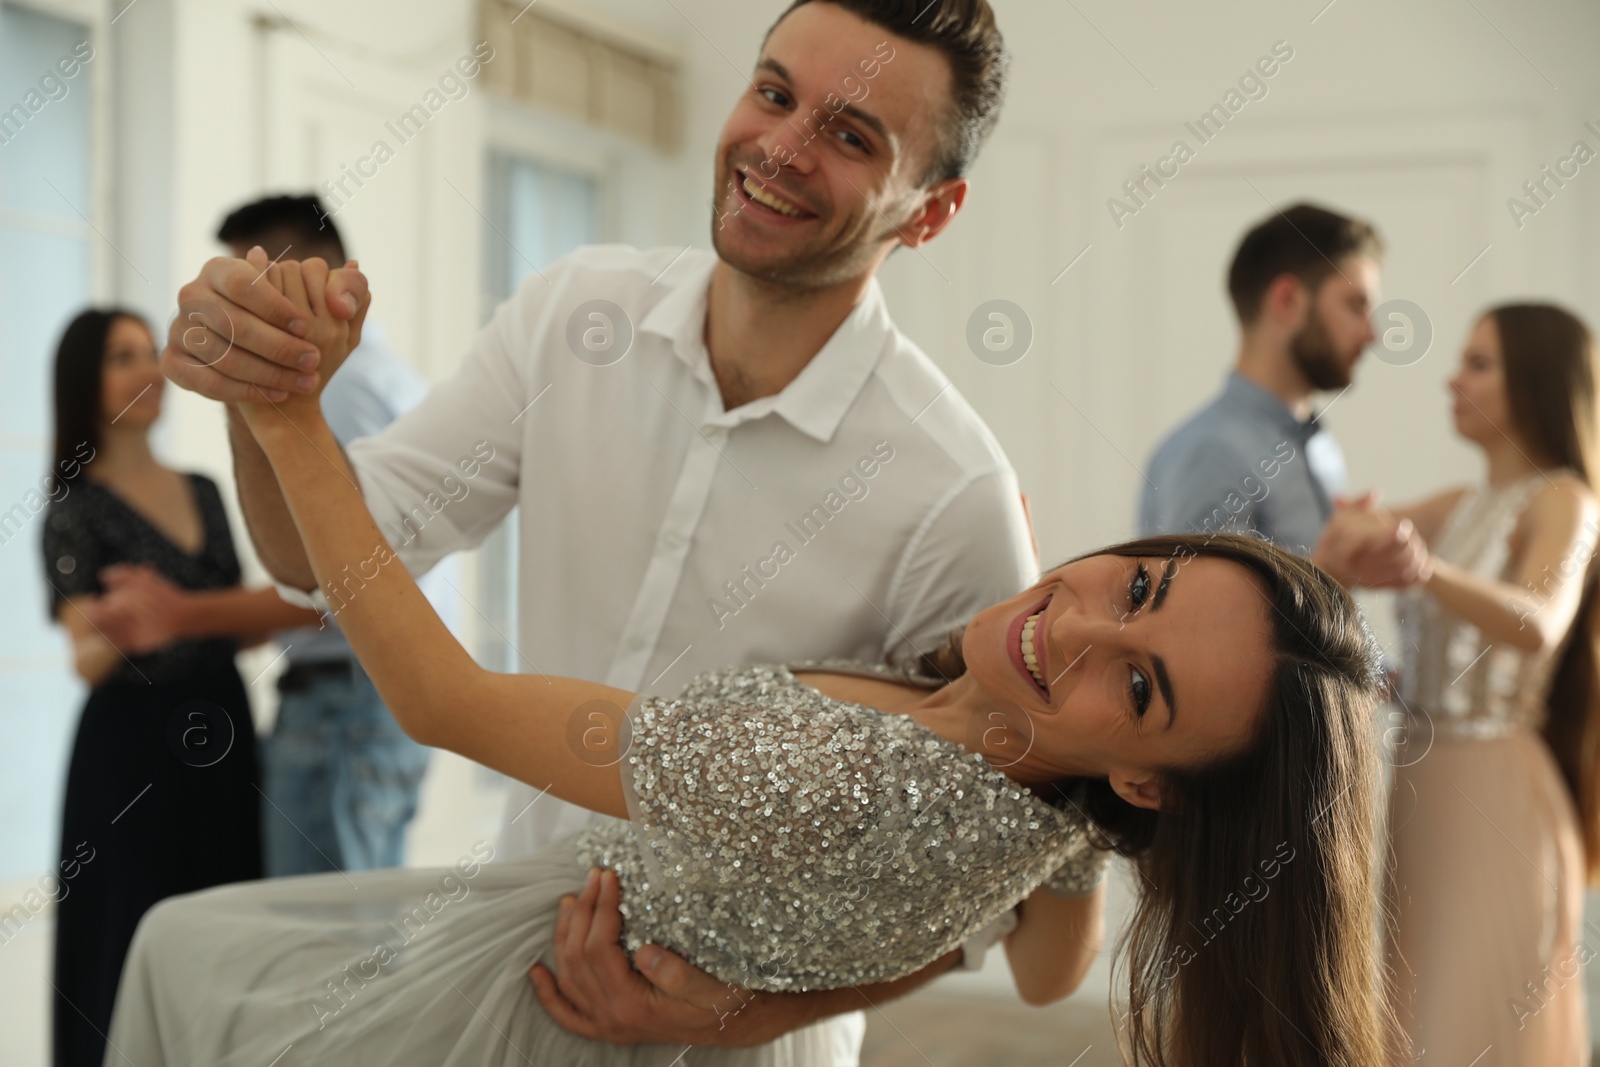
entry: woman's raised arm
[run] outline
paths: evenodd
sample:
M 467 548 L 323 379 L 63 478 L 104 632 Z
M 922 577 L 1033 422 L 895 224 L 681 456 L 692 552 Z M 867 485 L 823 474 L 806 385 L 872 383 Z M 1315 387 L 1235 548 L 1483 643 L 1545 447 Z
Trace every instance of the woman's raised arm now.
M 1513 572 L 1509 581 L 1492 580 L 1445 561 L 1436 561 L 1424 586 L 1447 612 L 1476 626 L 1486 640 L 1536 652 L 1559 646 L 1577 615 L 1586 584 L 1585 576 L 1596 553 L 1596 532 L 1600 511 L 1593 493 L 1575 476 L 1559 474 L 1533 496 L 1513 535 Z
M 628 818 L 617 763 L 621 717 L 634 694 L 571 678 L 489 672 L 478 666 L 442 622 L 373 521 L 354 476 L 321 412 L 319 392 L 280 401 L 239 404 L 242 416 L 269 459 L 330 609 L 383 699 L 407 734 L 424 744 L 448 749 L 587 809 L 621 818 Z M 320 368 L 324 385 L 350 351 L 349 326 L 330 315 L 322 299 L 328 268 L 318 259 L 301 264 L 282 260 L 269 271 L 270 280 L 309 314 L 311 340 L 324 353 Z M 576 721 L 581 743 L 569 743 L 569 726 Z

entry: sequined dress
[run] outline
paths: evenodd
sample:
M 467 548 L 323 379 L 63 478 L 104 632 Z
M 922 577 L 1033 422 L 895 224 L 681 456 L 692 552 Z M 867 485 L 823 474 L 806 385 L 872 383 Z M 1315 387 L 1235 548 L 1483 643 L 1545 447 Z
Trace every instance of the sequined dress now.
M 1537 655 L 1486 641 L 1475 626 L 1447 612 L 1429 592 L 1412 589 L 1398 599 L 1404 654 L 1401 689 L 1403 736 L 1393 755 L 1395 773 L 1389 820 L 1394 862 L 1389 878 L 1391 993 L 1413 1048 L 1396 1062 L 1492 1063 L 1506 1067 L 1585 1067 L 1589 1062 L 1583 967 L 1594 955 L 1583 941 L 1583 854 L 1573 802 L 1540 731 L 1559 650 Z M 1508 538 L 1532 500 L 1558 473 L 1536 473 L 1509 486 L 1476 488 L 1464 494 L 1431 547 L 1435 555 L 1486 579 L 1515 582 Z
M 706 671 L 674 699 L 640 696 L 629 706 L 621 776 L 632 821 L 610 820 L 524 859 L 496 864 L 485 844 L 455 867 L 315 875 L 192 894 L 156 907 L 138 929 L 110 1038 L 135 1064 L 264 1065 L 292 1046 L 296 1062 L 667 1066 L 683 1046 L 614 1046 L 572 1036 L 545 1017 L 525 973 L 536 960 L 553 966 L 551 942 L 560 895 L 578 892 L 591 864 L 616 868 L 622 889 L 626 949 L 650 941 L 673 949 L 718 978 L 750 989 L 796 991 L 882 982 L 912 973 L 954 948 L 1041 885 L 1061 894 L 1090 892 L 1104 867 L 1075 808 L 1049 805 L 969 752 L 910 719 L 830 698 L 797 680 L 794 670 L 817 670 L 892 678 L 932 688 L 936 681 L 855 662 L 812 661 Z M 832 1067 L 823 1027 L 810 1027 L 755 1049 L 696 1049 L 694 1064 Z

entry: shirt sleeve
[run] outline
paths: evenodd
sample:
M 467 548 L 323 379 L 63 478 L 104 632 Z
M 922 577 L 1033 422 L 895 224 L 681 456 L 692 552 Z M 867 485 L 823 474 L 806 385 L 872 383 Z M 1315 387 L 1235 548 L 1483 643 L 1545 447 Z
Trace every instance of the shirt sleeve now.
M 322 396 L 323 413 L 337 440 L 347 448 L 354 440 L 379 434 L 403 411 L 381 387 L 379 375 L 383 370 L 375 361 L 394 358 L 383 354 L 372 353 L 373 359 L 351 360 L 329 383 Z
M 1039 572 L 1014 472 L 1007 468 L 982 474 L 956 486 L 932 509 L 908 545 L 894 577 L 889 600 L 889 614 L 893 622 L 886 641 L 886 654 L 894 661 L 934 651 L 951 631 L 985 608 L 1016 595 L 1037 580 Z
M 543 354 L 533 339 L 549 334 L 542 322 L 551 304 L 551 295 L 570 275 L 559 265 L 527 278 L 478 333 L 456 373 L 433 387 L 419 403 L 393 420 L 379 433 L 352 441 L 346 451 L 358 476 L 366 504 L 395 553 L 414 577 L 425 573 L 444 556 L 478 545 L 519 501 L 522 415 L 541 388 Z
M 45 522 L 42 537 L 43 570 L 48 586 L 47 604 L 51 622 L 55 622 L 60 605 L 67 598 L 77 595 L 102 593 L 103 589 L 98 577 L 99 570 L 110 563 L 106 547 L 77 503 L 74 494 L 69 495 L 51 506 Z
M 1142 497 L 1139 535 L 1242 532 L 1258 528 L 1257 524 L 1265 518 L 1261 503 L 1247 494 L 1247 482 L 1256 472 L 1251 460 L 1229 445 L 1217 440 L 1200 440 L 1183 449 L 1162 449 L 1150 465 Z

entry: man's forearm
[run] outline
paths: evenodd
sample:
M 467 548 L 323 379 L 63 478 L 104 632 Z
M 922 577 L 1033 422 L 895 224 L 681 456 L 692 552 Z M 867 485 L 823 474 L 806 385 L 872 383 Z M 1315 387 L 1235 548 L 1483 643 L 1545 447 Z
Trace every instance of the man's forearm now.
M 913 974 L 889 982 L 799 993 L 759 993 L 741 1009 L 737 1007 L 723 1021 L 723 1039 L 712 1044 L 737 1047 L 763 1044 L 785 1033 L 843 1013 L 875 1007 L 908 994 L 960 964 L 963 952 L 958 948 Z M 749 1027 L 741 1033 L 739 1016 L 750 1012 Z
M 958 966 L 964 957 L 959 947 L 918 971 L 894 981 L 818 992 L 817 1012 L 813 1018 L 818 1020 L 842 1013 L 879 1005 L 906 995 Z
M 234 471 L 242 510 L 250 537 L 264 566 L 277 580 L 303 590 L 316 588 L 315 575 L 295 524 L 269 460 L 235 406 L 229 403 L 226 407 L 229 433 L 234 460 Z

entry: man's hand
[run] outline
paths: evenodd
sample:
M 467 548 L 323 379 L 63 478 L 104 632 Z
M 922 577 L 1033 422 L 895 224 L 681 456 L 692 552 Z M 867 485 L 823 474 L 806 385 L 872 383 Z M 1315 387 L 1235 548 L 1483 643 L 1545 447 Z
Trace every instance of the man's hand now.
M 1432 570 L 1432 558 L 1427 546 L 1409 519 L 1402 519 L 1378 507 L 1376 493 L 1369 493 L 1353 503 L 1342 500 L 1309 558 L 1345 584 L 1373 588 L 1402 588 L 1427 579 Z
M 161 366 L 166 377 L 179 387 L 228 403 L 263 399 L 277 400 L 317 391 L 326 375 L 316 373 L 321 356 L 307 337 L 312 321 L 265 278 L 270 261 L 259 247 L 251 249 L 247 260 L 219 257 L 208 261 L 197 278 L 180 289 L 177 315 L 171 324 Z M 351 324 L 351 347 L 359 343 L 360 323 L 371 300 L 366 280 L 353 260 L 343 268 L 330 273 L 326 286 L 326 305 L 333 316 Z
M 761 994 L 720 981 L 659 946 L 645 945 L 635 954 L 636 971 L 619 943 L 621 930 L 620 891 L 614 871 L 592 872 L 580 896 L 563 898 L 554 944 L 557 974 L 538 964 L 528 972 L 544 1009 L 563 1028 L 578 1035 L 619 1045 L 654 1043 L 745 1048 L 766 1043 L 822 1016 L 810 1010 L 813 994 Z
M 149 565 L 121 563 L 102 568 L 98 575 L 106 591 L 83 606 L 86 617 L 111 643 L 126 654 L 141 655 L 163 648 L 182 638 L 187 593 Z
M 1348 565 L 1352 583 L 1369 588 L 1403 588 L 1427 581 L 1431 575 L 1433 563 L 1431 552 L 1410 519 L 1397 519 L 1388 530 L 1366 542 L 1350 555 Z

